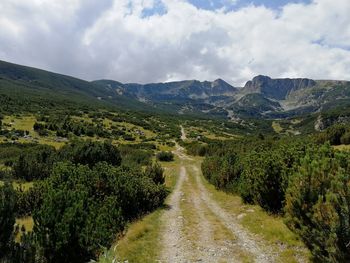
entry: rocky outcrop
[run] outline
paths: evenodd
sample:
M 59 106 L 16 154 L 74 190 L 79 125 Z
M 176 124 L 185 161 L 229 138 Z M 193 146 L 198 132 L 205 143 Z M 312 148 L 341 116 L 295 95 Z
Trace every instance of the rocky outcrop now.
M 284 100 L 292 92 L 298 90 L 307 88 L 312 87 L 316 85 L 315 81 L 310 79 L 302 78 L 291 79 L 287 78 L 283 79 L 272 79 L 269 77 L 260 75 L 253 78 L 253 80 L 247 82 L 242 91 L 242 92 L 247 93 L 260 93 L 269 98 L 280 100 Z

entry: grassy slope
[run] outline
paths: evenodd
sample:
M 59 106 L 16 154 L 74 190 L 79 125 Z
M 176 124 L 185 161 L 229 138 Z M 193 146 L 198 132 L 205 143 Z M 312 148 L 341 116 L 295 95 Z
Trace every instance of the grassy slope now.
M 152 107 L 133 99 L 121 96 L 113 90 L 94 83 L 68 76 L 50 72 L 30 67 L 23 66 L 10 63 L 4 61 L 0 61 L 0 103 L 1 101 L 0 112 L 5 111 L 9 112 L 46 110 L 50 108 L 75 109 L 79 107 L 94 108 L 106 108 L 124 110 L 139 110 L 152 112 L 156 112 Z

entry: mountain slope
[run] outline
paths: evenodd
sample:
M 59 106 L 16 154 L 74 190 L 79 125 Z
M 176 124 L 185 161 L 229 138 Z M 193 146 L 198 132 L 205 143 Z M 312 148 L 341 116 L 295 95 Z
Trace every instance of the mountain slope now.
M 276 118 L 275 117 L 281 118 L 300 115 L 303 114 L 314 113 L 331 109 L 346 104 L 350 104 L 350 82 L 346 81 L 328 81 L 307 79 L 303 78 L 291 79 L 272 79 L 269 77 L 260 75 L 247 82 L 245 86 L 239 91 L 238 98 L 247 94 L 260 94 L 260 96 L 255 103 L 260 107 L 259 100 L 261 101 L 261 97 L 279 104 L 281 106 L 269 110 L 262 115 L 264 117 Z
M 294 91 L 306 89 L 314 86 L 317 84 L 314 80 L 302 78 L 292 79 L 287 78 L 285 79 L 272 79 L 269 77 L 260 75 L 255 77 L 250 81 L 248 81 L 242 90 L 243 93 L 260 93 L 269 98 L 280 100 L 286 99 L 287 96 Z
M 348 107 L 350 103 L 350 81 L 333 81 L 315 80 L 303 78 L 291 79 L 273 79 L 267 76 L 260 75 L 255 77 L 241 88 L 234 87 L 221 79 L 216 80 L 212 82 L 208 81 L 188 80 L 172 82 L 144 84 L 129 83 L 125 84 L 114 80 L 99 80 L 90 82 L 72 77 L 33 68 L 0 61 L 0 102 L 3 109 L 12 107 L 14 111 L 18 109 L 12 105 L 22 105 L 24 109 L 35 110 L 44 109 L 53 105 L 64 107 L 72 106 L 77 103 L 81 103 L 87 106 L 99 106 L 118 107 L 125 110 L 135 110 L 155 113 L 164 112 L 174 114 L 184 114 L 202 118 L 216 118 L 237 120 L 247 118 L 283 118 L 328 111 L 338 107 Z
M 23 110 L 38 110 L 52 106 L 57 107 L 62 107 L 73 106 L 79 104 L 91 107 L 104 107 L 109 106 L 118 107 L 123 109 L 140 110 L 150 110 L 151 107 L 136 100 L 131 99 L 118 94 L 115 89 L 104 86 L 98 85 L 94 83 L 68 76 L 50 72 L 30 67 L 18 65 L 11 63 L 0 61 L 0 91 L 2 106 L 8 108 L 12 105 L 23 105 Z
M 153 101 L 153 102 L 177 99 L 192 99 L 196 100 L 201 99 L 206 99 L 212 96 L 231 96 L 237 92 L 237 89 L 224 81 L 219 79 L 212 82 L 206 81 L 202 82 L 195 80 L 189 80 L 163 83 L 139 84 L 131 83 L 127 84 L 123 84 L 119 82 L 108 80 L 103 80 L 95 81 L 93 82 L 107 88 L 113 87 L 113 88 L 117 89 L 119 94 L 123 94 L 140 100 L 141 101 Z

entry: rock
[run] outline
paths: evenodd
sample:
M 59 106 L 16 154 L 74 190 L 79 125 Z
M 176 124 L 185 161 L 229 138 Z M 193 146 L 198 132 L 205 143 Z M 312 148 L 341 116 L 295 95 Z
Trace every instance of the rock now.
M 240 213 L 237 217 L 237 219 L 241 219 L 247 214 L 243 213 L 241 215 Z

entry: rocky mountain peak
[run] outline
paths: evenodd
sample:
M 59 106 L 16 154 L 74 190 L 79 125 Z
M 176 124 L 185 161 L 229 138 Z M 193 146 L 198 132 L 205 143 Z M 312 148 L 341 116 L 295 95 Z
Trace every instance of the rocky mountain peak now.
M 287 78 L 281 79 L 273 79 L 267 76 L 260 75 L 255 77 L 250 81 L 247 82 L 243 89 L 244 93 L 260 93 L 270 98 L 280 100 L 286 99 L 289 94 L 294 91 L 311 87 L 315 86 L 316 82 L 312 79 L 302 78 L 291 79 Z

